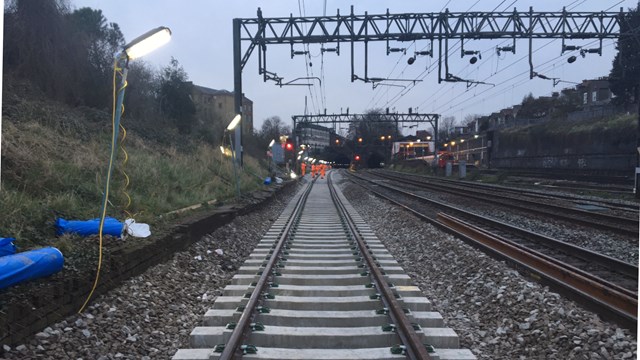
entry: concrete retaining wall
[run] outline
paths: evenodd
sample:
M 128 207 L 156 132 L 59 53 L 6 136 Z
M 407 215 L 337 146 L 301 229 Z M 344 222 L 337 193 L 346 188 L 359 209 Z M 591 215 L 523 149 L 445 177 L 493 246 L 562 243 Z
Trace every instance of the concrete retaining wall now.
M 547 126 L 535 126 L 524 129 L 495 131 L 491 159 L 491 168 L 524 168 L 535 169 L 609 171 L 633 172 L 636 165 L 636 135 L 637 129 L 628 122 L 614 124 L 609 128 L 607 120 L 602 120 L 602 125 L 590 126 L 581 131 L 582 122 L 565 122 L 555 127 Z

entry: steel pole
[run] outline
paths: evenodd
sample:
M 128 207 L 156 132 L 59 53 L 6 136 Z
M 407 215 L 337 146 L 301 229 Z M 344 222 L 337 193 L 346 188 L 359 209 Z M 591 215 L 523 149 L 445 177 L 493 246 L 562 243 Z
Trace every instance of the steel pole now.
M 242 104 L 243 100 L 242 85 L 242 68 L 241 61 L 242 57 L 241 50 L 241 19 L 233 19 L 233 51 L 234 73 L 234 109 L 236 114 L 242 115 Z M 243 121 L 235 128 L 234 161 L 238 166 L 243 167 L 242 129 L 243 125 Z
M 236 153 L 233 144 L 231 141 L 231 135 L 229 132 L 229 137 L 232 154 L 233 158 L 232 160 L 234 175 L 236 187 L 236 194 L 237 198 L 240 198 L 241 194 L 240 192 L 240 188 L 239 179 L 236 166 L 237 166 L 236 157 L 235 159 Z

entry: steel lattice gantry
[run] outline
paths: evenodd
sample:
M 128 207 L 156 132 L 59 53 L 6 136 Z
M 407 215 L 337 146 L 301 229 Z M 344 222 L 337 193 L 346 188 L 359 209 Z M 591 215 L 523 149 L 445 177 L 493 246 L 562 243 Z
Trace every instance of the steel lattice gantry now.
M 317 124 L 331 124 L 348 123 L 365 121 L 371 123 L 394 123 L 397 129 L 399 123 L 429 123 L 434 130 L 434 141 L 436 145 L 438 141 L 438 124 L 439 114 L 405 113 L 384 113 L 378 114 L 374 113 L 368 114 L 353 114 L 346 113 L 342 114 L 327 114 L 305 115 L 292 115 L 293 125 L 293 133 L 296 134 L 297 125 L 306 123 Z M 437 162 L 437 150 L 434 154 Z
M 429 122 L 435 129 L 437 126 L 438 114 L 425 114 L 415 113 L 403 114 L 397 113 L 375 114 L 350 114 L 328 114 L 306 115 L 293 115 L 292 117 L 294 124 L 303 122 L 312 123 L 330 123 L 334 124 L 339 123 L 346 123 L 362 121 L 375 122 L 387 122 L 391 121 L 396 123 L 418 123 Z
M 415 13 L 370 15 L 366 13 L 362 16 L 357 14 L 316 17 L 297 17 L 263 18 L 259 9 L 257 18 L 245 19 L 234 19 L 236 26 L 241 26 L 241 41 L 250 41 L 253 46 L 272 44 L 307 43 L 325 43 L 345 41 L 410 41 L 424 39 L 462 39 L 533 38 L 617 38 L 619 34 L 619 22 L 624 12 L 542 12 L 534 12 L 532 8 L 527 12 L 519 12 L 515 10 L 511 12 L 469 12 Z M 241 60 L 243 67 L 254 48 L 251 45 Z
M 392 41 L 437 40 L 442 51 L 442 40 L 453 39 L 497 39 L 502 38 L 523 39 L 544 39 L 554 38 L 569 39 L 607 39 L 620 37 L 620 24 L 625 14 L 621 8 L 619 12 L 535 12 L 531 7 L 529 11 L 493 12 L 453 12 L 392 14 L 388 12 L 384 14 L 354 14 L 352 6 L 350 15 L 343 15 L 312 17 L 286 17 L 264 18 L 259 8 L 256 18 L 233 19 L 235 111 L 241 114 L 242 94 L 242 82 L 241 73 L 256 46 L 261 53 L 259 61 L 261 67 L 259 73 L 267 78 L 268 72 L 262 68 L 262 63 L 266 63 L 266 45 L 282 44 L 338 43 L 337 52 L 341 42 L 349 42 L 351 46 L 352 82 L 354 79 L 353 62 L 354 42 L 364 42 L 366 46 L 369 41 Z M 240 126 L 236 131 L 236 142 L 241 143 Z M 242 53 L 242 42 L 248 42 L 248 47 Z M 368 81 L 366 72 L 363 80 Z

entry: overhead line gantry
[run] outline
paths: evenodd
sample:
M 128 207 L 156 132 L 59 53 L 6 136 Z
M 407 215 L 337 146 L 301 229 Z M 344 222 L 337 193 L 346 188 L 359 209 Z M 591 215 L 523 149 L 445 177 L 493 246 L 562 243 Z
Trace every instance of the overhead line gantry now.
M 403 41 L 430 40 L 432 49 L 419 55 L 434 56 L 433 42 L 438 41 L 438 69 L 439 81 L 455 81 L 455 77 L 448 72 L 448 39 L 458 39 L 462 42 L 461 56 L 472 55 L 472 50 L 464 50 L 464 40 L 497 39 L 511 38 L 514 42 L 512 46 L 500 49 L 515 53 L 515 39 L 529 39 L 529 51 L 530 78 L 533 78 L 532 39 L 563 39 L 562 52 L 580 48 L 564 44 L 564 39 L 600 39 L 600 47 L 596 49 L 584 49 L 584 53 L 601 53 L 602 39 L 612 39 L 620 37 L 620 24 L 625 14 L 622 8 L 617 12 L 570 12 L 565 10 L 558 12 L 536 12 L 530 7 L 529 11 L 491 12 L 448 12 L 391 14 L 388 10 L 385 14 L 355 14 L 352 5 L 350 15 L 340 15 L 339 10 L 335 16 L 303 17 L 285 17 L 265 18 L 259 8 L 256 18 L 233 18 L 235 112 L 242 114 L 242 71 L 254 50 L 259 49 L 259 73 L 265 81 L 283 79 L 276 74 L 266 69 L 266 55 L 267 45 L 290 45 L 292 57 L 301 53 L 295 49 L 294 44 L 335 43 L 336 48 L 324 48 L 325 52 L 340 54 L 340 45 L 345 42 L 350 45 L 351 65 L 351 81 L 360 80 L 367 82 L 379 80 L 368 76 L 368 41 L 387 41 L 387 54 L 407 49 L 391 47 L 390 41 Z M 365 51 L 364 78 L 355 74 L 354 57 L 356 42 L 364 42 Z M 237 127 L 235 136 L 237 159 L 242 164 L 241 127 Z M 442 72 L 443 54 L 443 39 L 445 43 L 444 76 Z M 249 44 L 243 53 L 243 41 Z

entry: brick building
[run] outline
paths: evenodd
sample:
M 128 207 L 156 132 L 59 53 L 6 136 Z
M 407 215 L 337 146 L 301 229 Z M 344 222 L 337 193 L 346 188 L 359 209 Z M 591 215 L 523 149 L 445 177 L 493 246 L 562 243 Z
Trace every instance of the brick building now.
M 192 99 L 196 106 L 196 117 L 204 124 L 210 123 L 217 127 L 219 121 L 224 128 L 235 116 L 234 103 L 234 93 L 226 90 L 217 90 L 193 84 Z M 253 132 L 253 102 L 248 98 L 243 96 L 243 116 L 242 121 L 243 133 L 247 134 Z
M 595 79 L 583 80 L 582 83 L 576 86 L 577 91 L 581 100 L 581 104 L 583 108 L 587 108 L 595 106 L 599 106 L 609 104 L 613 95 L 613 94 L 610 88 L 608 77 L 600 77 L 602 78 Z

